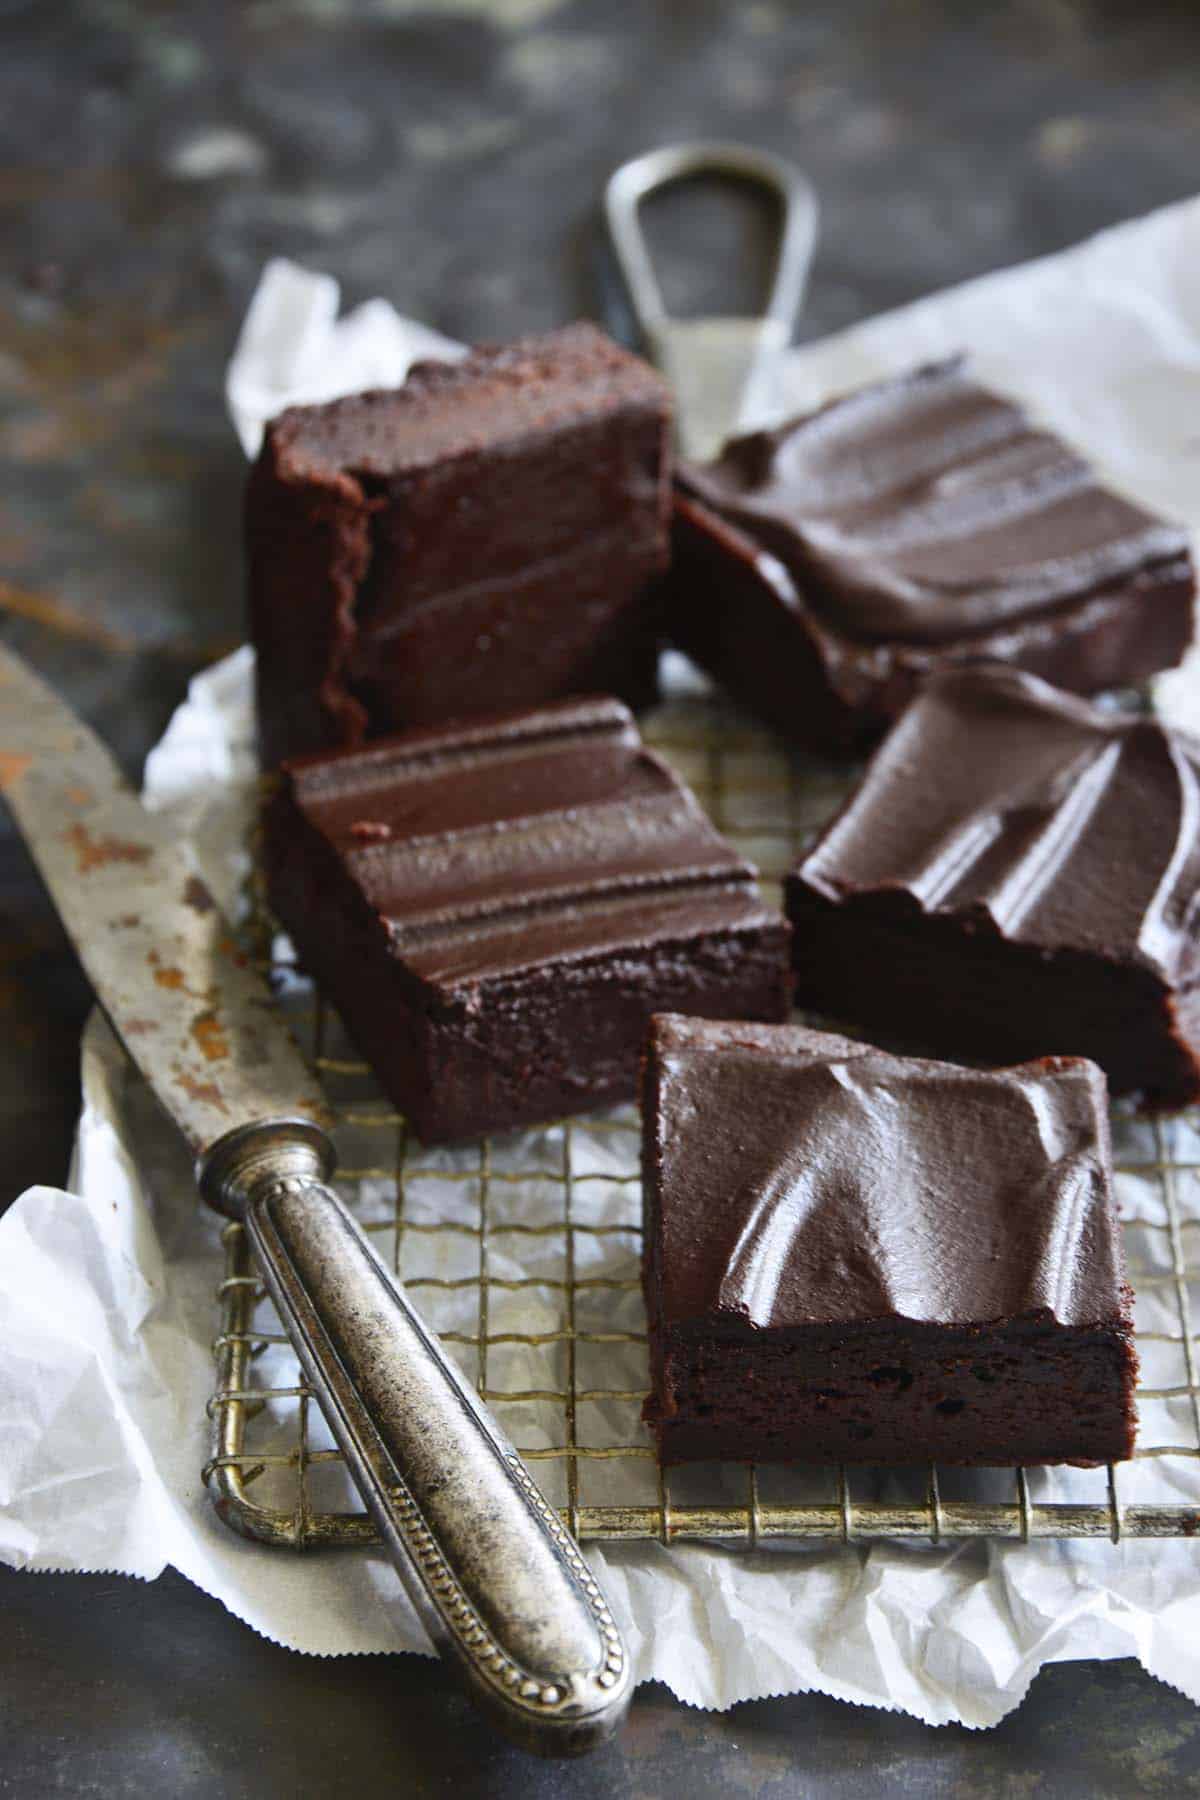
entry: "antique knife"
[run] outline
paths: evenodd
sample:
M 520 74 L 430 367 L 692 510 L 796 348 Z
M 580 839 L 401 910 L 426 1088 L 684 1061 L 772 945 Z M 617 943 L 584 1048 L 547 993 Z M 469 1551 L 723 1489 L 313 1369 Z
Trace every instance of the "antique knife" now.
M 475 1395 L 412 1308 L 399 1285 L 328 1184 L 334 1162 L 320 1089 L 169 822 L 143 808 L 102 744 L 17 657 L 0 647 L 0 784 L 108 1017 L 196 1157 L 198 1186 L 210 1205 L 244 1223 L 267 1288 L 380 1535 L 435 1645 L 495 1721 L 525 1747 L 547 1754 L 575 1754 L 602 1742 L 622 1719 L 630 1697 L 629 1662 L 605 1599 L 575 1544 Z

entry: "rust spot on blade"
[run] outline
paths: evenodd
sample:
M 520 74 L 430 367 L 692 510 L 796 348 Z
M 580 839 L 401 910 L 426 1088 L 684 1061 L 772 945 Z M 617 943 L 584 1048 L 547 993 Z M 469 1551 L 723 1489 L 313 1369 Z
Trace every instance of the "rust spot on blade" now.
M 150 846 L 114 838 L 94 837 L 82 823 L 76 823 L 69 828 L 63 838 L 75 848 L 78 869 L 81 874 L 116 863 L 145 864 L 153 854 Z
M 198 877 L 193 875 L 189 877 L 185 885 L 183 895 L 184 903 L 198 914 L 203 915 L 215 910 L 215 902 L 206 884 Z
M 332 1108 L 322 1101 L 305 1099 L 297 1103 L 295 1110 L 300 1114 L 309 1118 L 324 1129 L 332 1129 L 336 1122 L 336 1116 Z
M 91 789 L 81 784 L 77 784 L 65 789 L 65 797 L 71 805 L 82 808 L 90 806 L 94 803 L 95 796 Z
M 366 843 L 388 841 L 393 835 L 393 827 L 385 822 L 365 819 L 352 822 L 349 828 L 351 834 L 356 840 Z
M 212 1063 L 226 1058 L 229 1053 L 229 1043 L 219 1023 L 216 1012 L 210 1009 L 196 1016 L 191 1027 L 191 1035 L 206 1060 Z
M 16 783 L 32 764 L 33 760 L 32 755 L 8 752 L 0 752 L 0 792 L 7 793 Z
M 220 1091 L 214 1083 L 199 1081 L 188 1072 L 180 1071 L 176 1077 L 179 1087 L 195 1102 L 212 1106 L 223 1115 L 227 1115 L 228 1109 Z
M 125 914 L 119 916 L 110 922 L 110 929 L 133 929 L 141 925 L 141 917 L 137 914 Z
M 126 1037 L 140 1035 L 157 1030 L 159 1025 L 153 1020 L 135 1018 L 125 1021 L 122 1030 L 122 1035 Z
M 154 981 L 160 986 L 171 991 L 184 991 L 186 984 L 183 972 L 174 966 L 157 967 L 154 972 Z M 157 956 L 152 951 L 149 959 L 152 964 L 157 962 Z

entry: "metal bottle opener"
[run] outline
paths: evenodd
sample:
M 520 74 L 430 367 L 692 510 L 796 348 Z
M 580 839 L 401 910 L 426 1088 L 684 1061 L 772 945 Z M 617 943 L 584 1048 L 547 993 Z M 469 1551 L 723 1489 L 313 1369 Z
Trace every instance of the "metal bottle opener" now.
M 682 455 L 701 461 L 715 455 L 737 424 L 746 387 L 762 359 L 787 347 L 805 288 L 816 239 L 819 206 L 811 183 L 794 164 L 770 152 L 736 144 L 698 143 L 659 148 L 622 165 L 610 177 L 603 196 L 607 227 L 649 353 L 671 385 L 677 401 L 677 439 Z M 702 175 L 734 176 L 770 189 L 783 204 L 783 224 L 771 292 L 764 313 L 754 317 L 719 316 L 682 320 L 668 316 L 639 219 L 639 206 L 650 194 L 666 186 Z

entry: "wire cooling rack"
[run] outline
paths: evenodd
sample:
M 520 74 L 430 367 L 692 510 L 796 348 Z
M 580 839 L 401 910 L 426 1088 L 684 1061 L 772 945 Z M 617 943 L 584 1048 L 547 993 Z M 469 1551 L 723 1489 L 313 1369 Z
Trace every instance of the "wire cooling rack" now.
M 1113 1132 L 1142 1367 L 1139 1445 L 1134 1461 L 1099 1471 L 711 1465 L 661 1470 L 640 1415 L 648 1381 L 640 1286 L 639 1120 L 631 1106 L 456 1150 L 424 1150 L 381 1096 L 326 1005 L 274 943 L 260 909 L 255 918 L 280 1002 L 320 1070 L 337 1118 L 341 1192 L 534 1470 L 543 1490 L 577 1538 L 729 1541 L 752 1548 L 770 1539 L 968 1538 L 1192 1536 L 1200 1527 L 1200 1392 L 1192 1308 L 1200 1302 L 1200 1208 L 1200 1119 L 1145 1120 L 1117 1110 Z M 215 1440 L 205 1476 L 219 1514 L 244 1536 L 297 1549 L 377 1541 L 249 1259 L 242 1227 L 226 1226 L 215 1386 L 209 1405 Z M 847 772 L 794 757 L 708 694 L 672 699 L 646 721 L 645 737 L 672 762 L 727 836 L 758 865 L 771 900 L 800 845 L 829 815 L 850 786 Z

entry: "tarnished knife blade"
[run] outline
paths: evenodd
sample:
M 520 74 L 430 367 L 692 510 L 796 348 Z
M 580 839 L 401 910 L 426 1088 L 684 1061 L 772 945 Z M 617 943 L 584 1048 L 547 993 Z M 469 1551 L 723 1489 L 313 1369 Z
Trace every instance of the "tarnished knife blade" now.
M 576 1754 L 601 1742 L 620 1724 L 632 1691 L 631 1665 L 613 1617 L 584 1559 L 471 1388 L 415 1313 L 403 1289 L 328 1182 L 334 1158 L 315 1081 L 168 821 L 142 808 L 102 745 L 23 664 L 0 648 L 0 789 L 25 835 L 98 996 L 149 1082 L 197 1154 L 198 1187 L 211 1206 L 242 1223 L 263 1282 L 387 1551 L 436 1647 L 458 1672 L 469 1692 L 516 1741 L 545 1754 Z
M 201 877 L 189 848 L 177 841 L 169 820 L 144 809 L 105 747 L 26 666 L 0 647 L 0 793 L 13 811 L 100 1001 L 149 1084 L 199 1156 L 232 1129 L 267 1118 L 298 1115 L 327 1123 L 327 1111 L 313 1075 Z

